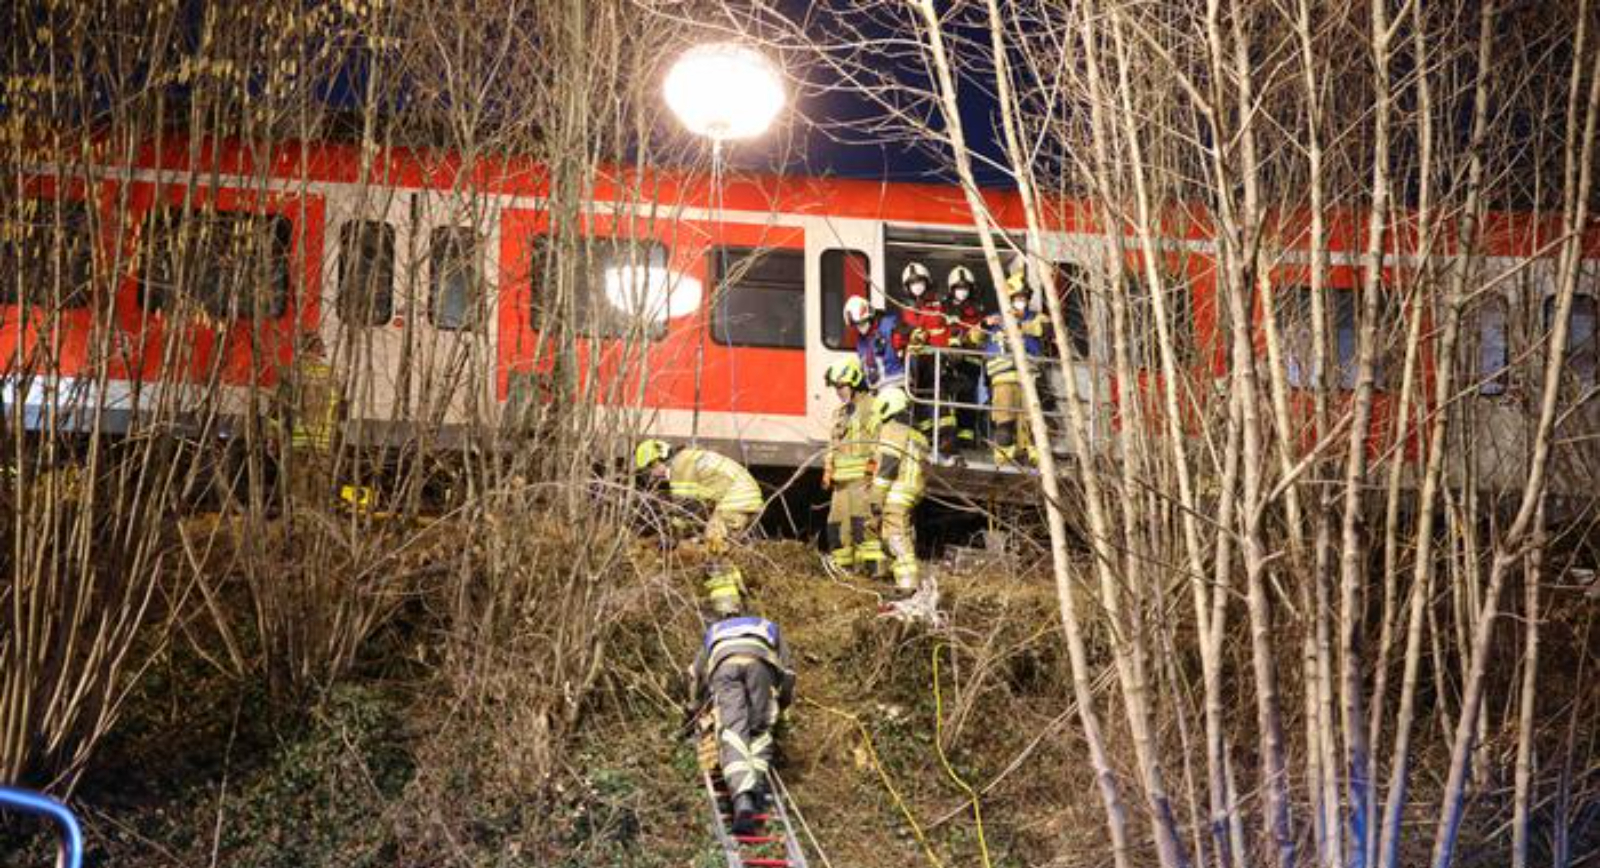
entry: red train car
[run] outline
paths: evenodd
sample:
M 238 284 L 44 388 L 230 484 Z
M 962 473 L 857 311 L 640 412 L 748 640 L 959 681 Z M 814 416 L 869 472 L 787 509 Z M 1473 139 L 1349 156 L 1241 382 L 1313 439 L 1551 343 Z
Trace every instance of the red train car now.
M 125 428 L 133 418 L 222 394 L 227 411 L 243 413 L 290 361 L 297 337 L 315 333 L 336 353 L 360 354 L 361 379 L 349 387 L 351 430 L 382 438 L 415 426 L 494 422 L 563 367 L 591 384 L 592 399 L 639 415 L 645 427 L 664 437 L 707 441 L 757 465 L 801 466 L 824 444 L 835 398 L 822 382 L 828 364 L 854 351 L 840 309 L 853 294 L 892 306 L 902 265 L 922 261 L 940 282 L 954 265 L 970 266 L 991 309 L 994 298 L 965 199 L 954 186 L 737 176 L 714 198 L 704 179 L 668 172 L 602 174 L 578 215 L 552 214 L 549 173 L 531 161 L 484 161 L 468 166 L 452 155 L 396 150 L 374 154 L 336 143 L 251 148 L 238 143 L 169 141 L 83 169 L 27 168 L 20 180 L 26 218 L 4 240 L 11 275 L 0 298 L 0 400 L 32 426 Z M 1517 273 L 1487 290 L 1493 301 L 1476 304 L 1466 332 L 1481 377 L 1468 394 L 1510 484 L 1516 475 L 1516 432 L 1527 413 L 1515 400 L 1536 384 L 1518 378 L 1547 327 L 1554 269 L 1527 260 L 1550 240 L 1551 227 L 1513 216 L 1496 216 L 1487 228 L 1486 255 L 1473 259 L 1483 275 Z M 1048 368 L 1058 397 L 1066 375 L 1102 399 L 1087 411 L 1102 439 L 1117 425 L 1108 360 L 1105 293 L 1081 291 L 1104 282 L 1108 257 L 1123 257 L 1139 299 L 1138 255 L 1112 251 L 1087 205 L 1067 202 L 1040 245 L 1070 287 L 1066 318 L 1081 360 Z M 1161 256 L 1186 366 L 1197 381 L 1219 382 L 1226 372 L 1214 286 L 1215 246 L 1198 218 L 1168 232 Z M 1352 385 L 1359 262 L 1354 221 L 1335 217 L 1329 277 L 1333 335 L 1341 385 Z M 548 246 L 557 223 L 591 238 L 590 257 L 566 282 L 580 289 L 551 310 Z M 1596 287 L 1586 278 L 1574 313 L 1571 374 L 1592 393 L 1597 374 Z M 1279 252 L 1273 278 L 1280 307 L 1304 307 L 1307 257 L 1302 239 Z M 1385 358 L 1373 426 L 1375 450 L 1393 441 L 1391 409 L 1400 360 Z M 1312 385 L 1305 335 L 1285 334 L 1290 388 Z M 1404 240 L 1389 251 L 1385 282 L 1402 290 L 1417 258 Z M 1021 233 L 1024 223 L 1016 197 L 992 192 L 988 202 L 1006 230 Z M 543 330 L 559 321 L 581 331 L 556 354 Z M 248 269 L 242 293 L 209 293 L 229 269 Z

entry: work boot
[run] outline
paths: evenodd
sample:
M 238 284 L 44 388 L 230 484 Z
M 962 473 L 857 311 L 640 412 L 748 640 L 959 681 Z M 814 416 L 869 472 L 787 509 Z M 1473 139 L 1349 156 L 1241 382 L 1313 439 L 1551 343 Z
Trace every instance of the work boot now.
M 732 831 L 734 835 L 746 836 L 754 834 L 757 830 L 756 816 L 758 807 L 754 793 L 748 791 L 736 795 L 733 800 L 733 810 Z

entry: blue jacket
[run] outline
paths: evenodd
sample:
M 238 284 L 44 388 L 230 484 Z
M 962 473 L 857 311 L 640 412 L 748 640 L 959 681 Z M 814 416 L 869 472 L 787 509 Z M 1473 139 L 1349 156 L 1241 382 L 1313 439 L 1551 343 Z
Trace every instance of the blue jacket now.
M 786 706 L 792 701 L 795 677 L 792 667 L 790 651 L 777 625 L 769 620 L 754 616 L 736 616 L 716 622 L 706 630 L 701 647 L 691 668 L 691 700 L 696 701 L 703 695 L 710 677 L 724 660 L 734 656 L 759 659 L 771 667 L 776 675 L 780 704 Z
M 879 313 L 874 321 L 872 329 L 864 336 L 858 334 L 856 350 L 866 376 L 868 386 L 875 390 L 884 385 L 903 384 L 905 377 L 905 360 L 903 350 L 897 346 L 896 332 L 899 325 L 898 316 L 891 312 Z

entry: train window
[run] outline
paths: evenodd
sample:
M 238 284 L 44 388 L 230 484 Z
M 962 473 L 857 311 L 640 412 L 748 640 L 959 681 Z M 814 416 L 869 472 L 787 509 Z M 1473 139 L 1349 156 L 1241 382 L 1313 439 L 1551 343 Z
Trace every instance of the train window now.
M 384 221 L 350 221 L 341 226 L 337 306 L 340 321 L 347 326 L 385 326 L 393 316 L 393 287 L 395 267 L 395 229 Z
M 593 337 L 661 339 L 666 333 L 667 320 L 678 312 L 678 292 L 696 296 L 699 290 L 678 284 L 687 278 L 668 271 L 667 249 L 658 242 L 616 237 L 592 237 L 584 244 L 574 244 L 568 255 L 572 270 L 569 285 L 577 288 L 567 299 L 559 296 L 561 259 L 553 252 L 555 241 L 546 235 L 535 239 L 531 272 L 534 328 L 544 331 L 569 320 L 577 333 Z
M 713 298 L 712 337 L 717 343 L 730 346 L 800 349 L 805 347 L 804 318 L 804 256 L 802 251 L 781 249 L 716 248 L 711 253 L 717 288 Z
M 871 270 L 869 256 L 856 250 L 832 249 L 823 252 L 821 260 L 821 291 L 823 344 L 829 348 L 837 350 L 854 349 L 857 338 L 856 330 L 844 328 L 843 306 L 850 297 L 870 297 Z
M 140 302 L 145 309 L 166 311 L 195 307 L 212 317 L 224 320 L 281 317 L 287 308 L 292 230 L 289 219 L 281 215 L 241 211 L 192 212 L 186 218 L 181 208 L 172 206 L 153 209 L 146 223 L 141 251 Z
M 1317 385 L 1312 362 L 1314 358 L 1311 317 L 1311 289 L 1298 286 L 1279 309 L 1280 329 L 1286 344 L 1286 359 L 1289 386 L 1301 388 L 1313 388 Z M 1358 348 L 1361 290 L 1353 288 L 1329 290 L 1327 296 L 1332 302 L 1333 329 L 1332 338 L 1338 373 L 1337 389 L 1349 390 L 1356 389 L 1359 372 Z M 1377 342 L 1373 367 L 1373 386 L 1378 391 L 1386 391 L 1388 373 L 1386 339 L 1384 324 L 1399 324 L 1403 332 L 1404 316 L 1399 297 L 1388 289 L 1380 289 Z
M 440 330 L 470 330 L 476 327 L 480 317 L 478 254 L 478 237 L 473 229 L 466 227 L 442 227 L 434 230 L 430 237 L 429 319 Z
M 0 304 L 58 305 L 60 309 L 82 308 L 89 303 L 93 260 L 93 237 L 87 205 L 80 201 L 26 199 L 18 202 L 18 212 L 14 218 L 0 222 Z
M 1569 329 L 1566 345 L 1567 353 L 1566 368 L 1581 383 L 1587 385 L 1595 383 L 1600 370 L 1600 338 L 1597 334 L 1597 299 L 1590 295 L 1578 295 L 1573 298 Z M 1547 330 L 1552 328 L 1557 297 L 1546 297 L 1544 315 Z
M 1089 323 L 1089 278 L 1086 269 L 1073 264 L 1057 263 L 1055 267 L 1057 292 L 1060 299 L 1064 323 L 1073 352 L 1079 359 L 1088 358 L 1091 349 Z
M 1479 328 L 1477 354 L 1480 380 L 1478 390 L 1480 395 L 1489 396 L 1504 394 L 1506 386 L 1506 373 L 1509 363 L 1509 347 L 1507 327 L 1507 304 L 1502 298 L 1492 298 L 1480 308 L 1478 315 Z

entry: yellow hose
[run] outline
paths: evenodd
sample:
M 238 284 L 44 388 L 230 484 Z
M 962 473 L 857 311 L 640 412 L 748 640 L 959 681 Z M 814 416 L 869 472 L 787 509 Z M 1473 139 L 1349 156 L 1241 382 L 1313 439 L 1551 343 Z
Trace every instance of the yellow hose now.
M 918 842 L 922 847 L 930 863 L 937 868 L 943 868 L 943 864 L 932 849 L 920 825 L 892 782 L 877 753 L 869 732 L 860 719 L 852 713 L 823 704 L 807 697 L 803 700 L 822 710 L 844 719 L 853 724 L 859 732 L 873 766 L 897 807 L 905 818 Z
M 987 845 L 979 795 L 962 778 L 957 775 L 947 758 L 942 745 L 942 697 L 939 672 L 940 651 L 948 646 L 941 644 L 935 646 L 932 652 L 932 666 L 934 695 L 936 707 L 936 725 L 935 748 L 940 761 L 949 778 L 968 795 L 972 807 L 983 864 L 987 868 L 991 868 L 991 860 Z

